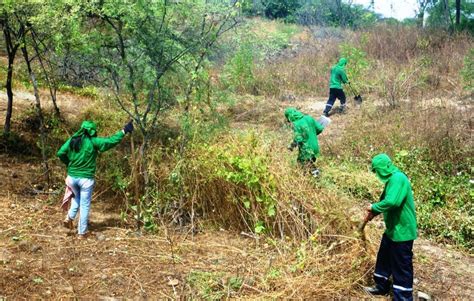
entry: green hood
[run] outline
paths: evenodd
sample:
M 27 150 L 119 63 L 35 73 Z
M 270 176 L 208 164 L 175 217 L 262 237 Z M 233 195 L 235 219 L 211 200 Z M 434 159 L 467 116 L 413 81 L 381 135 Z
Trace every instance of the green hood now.
M 345 67 L 347 63 L 347 59 L 345 58 L 340 58 L 339 62 L 336 64 L 340 67 Z
M 343 89 L 342 84 L 346 84 L 348 81 L 347 75 L 345 71 L 345 67 L 347 63 L 347 59 L 345 58 L 340 58 L 339 62 L 331 68 L 331 72 L 329 84 L 329 87 L 335 89 Z
M 78 137 L 83 135 L 86 134 L 91 137 L 96 137 L 97 135 L 97 128 L 95 123 L 91 121 L 86 121 L 88 120 L 84 121 L 83 122 L 80 129 L 75 133 L 73 134 L 72 138 Z
M 291 122 L 293 122 L 300 119 L 304 117 L 304 114 L 297 110 L 297 109 L 290 107 L 285 110 L 285 117 Z
M 376 174 L 379 179 L 384 183 L 385 183 L 389 180 L 390 176 L 398 170 L 392 163 L 391 158 L 387 155 L 382 153 L 375 156 L 372 160 L 372 169 Z

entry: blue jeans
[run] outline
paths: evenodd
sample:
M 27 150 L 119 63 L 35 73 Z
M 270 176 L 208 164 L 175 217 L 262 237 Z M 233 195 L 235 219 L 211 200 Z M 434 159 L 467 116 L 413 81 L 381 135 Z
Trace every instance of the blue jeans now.
M 89 213 L 93 190 L 95 182 L 93 179 L 83 178 L 76 178 L 68 176 L 67 181 L 68 185 L 70 186 L 74 193 L 74 197 L 71 202 L 71 206 L 69 210 L 67 215 L 69 219 L 74 220 L 79 209 L 78 234 L 84 234 L 87 232 L 88 222 Z

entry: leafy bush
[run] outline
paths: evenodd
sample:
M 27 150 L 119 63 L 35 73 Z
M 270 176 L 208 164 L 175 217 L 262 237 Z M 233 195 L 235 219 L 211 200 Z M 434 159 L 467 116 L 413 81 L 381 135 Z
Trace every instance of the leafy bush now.
M 223 80 L 230 89 L 237 92 L 242 93 L 251 93 L 255 94 L 255 80 L 254 76 L 255 60 L 255 55 L 250 42 L 244 42 L 240 47 L 238 51 L 230 60 L 226 65 L 224 69 L 224 76 Z
M 464 170 L 454 171 L 449 168 L 444 167 L 439 172 L 440 166 L 434 161 L 430 160 L 430 155 L 425 149 L 415 148 L 410 151 L 400 151 L 395 156 L 395 164 L 409 175 L 415 192 L 418 222 L 420 228 L 426 234 L 444 242 L 451 242 L 469 249 L 474 248 L 474 207 L 471 201 L 472 197 L 472 191 L 470 181 L 469 170 Z
M 342 43 L 340 47 L 341 56 L 346 58 L 348 60 L 347 69 L 347 74 L 352 86 L 357 90 L 355 91 L 360 91 L 363 87 L 367 87 L 367 83 L 364 83 L 363 79 L 367 78 L 369 69 L 370 69 L 370 64 L 368 60 L 364 51 L 348 43 Z

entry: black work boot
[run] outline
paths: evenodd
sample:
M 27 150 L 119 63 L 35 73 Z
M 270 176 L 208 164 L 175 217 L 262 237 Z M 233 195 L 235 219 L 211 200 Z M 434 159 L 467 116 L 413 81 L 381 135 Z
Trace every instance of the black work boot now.
M 364 291 L 372 295 L 382 295 L 382 296 L 390 294 L 388 290 L 383 290 L 381 289 L 377 286 L 373 287 L 363 287 Z

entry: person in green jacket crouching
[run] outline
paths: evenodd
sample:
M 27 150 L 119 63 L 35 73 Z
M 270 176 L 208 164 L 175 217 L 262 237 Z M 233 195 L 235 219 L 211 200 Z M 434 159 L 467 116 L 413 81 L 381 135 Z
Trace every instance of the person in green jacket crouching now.
M 291 123 L 294 133 L 294 138 L 289 148 L 291 150 L 298 146 L 299 152 L 297 160 L 304 167 L 309 169 L 314 178 L 318 176 L 320 172 L 315 165 L 316 159 L 319 154 L 319 147 L 317 135 L 323 132 L 324 127 L 312 117 L 304 114 L 294 108 L 287 108 L 285 111 L 286 120 Z
M 385 154 L 378 154 L 372 160 L 372 170 L 385 185 L 384 189 L 379 202 L 372 204 L 367 207 L 367 211 L 366 220 L 369 221 L 378 214 L 383 214 L 386 229 L 383 235 L 377 257 L 374 275 L 375 287 L 366 287 L 365 291 L 373 295 L 387 295 L 390 290 L 390 284 L 389 277 L 393 276 L 393 290 L 394 300 L 413 300 L 413 266 L 412 262 L 413 254 L 412 250 L 414 241 L 417 237 L 417 226 L 415 208 L 412 189 L 408 177 L 394 166 L 389 157 Z
M 331 68 L 331 71 L 329 85 L 330 89 L 329 93 L 329 97 L 323 113 L 324 116 L 328 117 L 331 110 L 336 100 L 339 99 L 341 104 L 340 110 L 341 114 L 345 112 L 346 98 L 345 94 L 343 90 L 342 84 L 345 84 L 349 82 L 347 76 L 345 69 L 347 62 L 347 58 L 340 58 L 339 62 Z
M 84 121 L 78 131 L 62 145 L 57 154 L 59 158 L 67 167 L 67 174 L 66 183 L 74 193 L 74 197 L 66 217 L 63 223 L 66 227 L 71 228 L 78 211 L 80 211 L 80 217 L 78 225 L 78 238 L 84 238 L 87 231 L 90 206 L 94 184 L 95 184 L 94 177 L 96 169 L 96 160 L 98 153 L 104 152 L 119 144 L 127 133 L 131 133 L 134 130 L 132 121 L 126 124 L 122 130 L 109 137 L 97 137 L 97 133 L 96 124 L 91 121 Z

